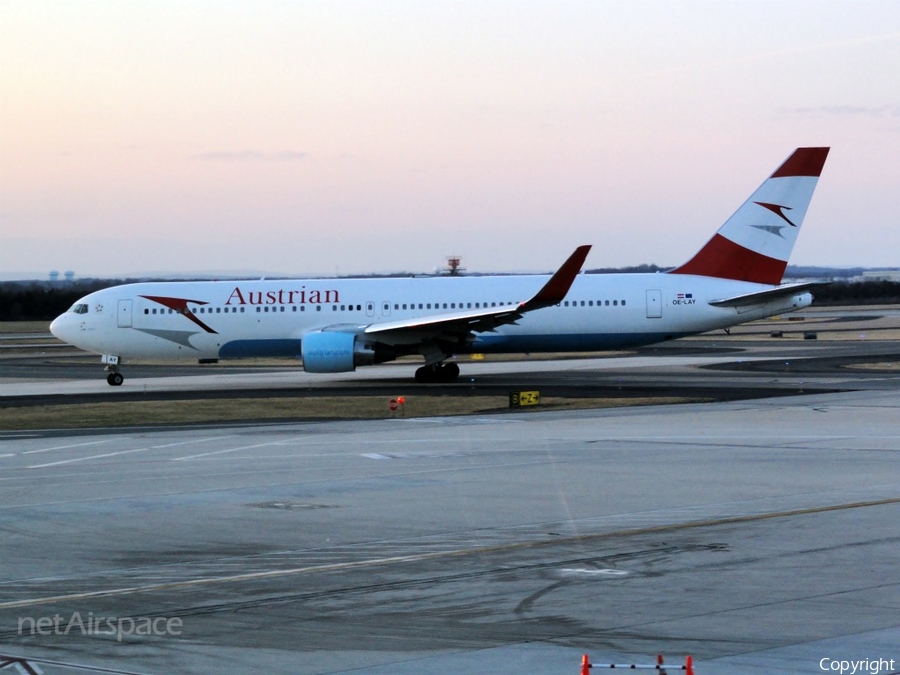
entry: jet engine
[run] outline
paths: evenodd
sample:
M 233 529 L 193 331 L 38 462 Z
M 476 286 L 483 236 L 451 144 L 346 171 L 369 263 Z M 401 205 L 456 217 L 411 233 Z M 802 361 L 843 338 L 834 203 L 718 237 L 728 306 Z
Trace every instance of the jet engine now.
M 366 366 L 393 360 L 396 356 L 390 347 L 377 343 L 360 341 L 354 333 L 339 331 L 315 331 L 302 336 L 301 353 L 304 371 L 315 373 L 333 373 L 354 371 L 357 366 Z

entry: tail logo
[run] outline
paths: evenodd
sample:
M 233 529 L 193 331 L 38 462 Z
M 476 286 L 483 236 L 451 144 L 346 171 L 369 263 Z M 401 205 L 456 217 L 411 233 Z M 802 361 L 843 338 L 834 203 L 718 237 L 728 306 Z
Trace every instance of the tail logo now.
M 792 210 L 792 207 L 762 202 L 753 202 L 756 204 L 770 211 L 780 217 L 791 226 L 796 228 L 797 226 L 784 214 L 783 210 Z M 784 236 L 781 231 L 784 229 L 785 225 L 751 225 L 751 227 L 765 231 L 784 239 Z
M 798 226 L 790 220 L 783 212 L 785 210 L 792 211 L 792 207 L 762 202 L 753 202 L 758 205 L 776 214 L 791 226 L 796 227 Z

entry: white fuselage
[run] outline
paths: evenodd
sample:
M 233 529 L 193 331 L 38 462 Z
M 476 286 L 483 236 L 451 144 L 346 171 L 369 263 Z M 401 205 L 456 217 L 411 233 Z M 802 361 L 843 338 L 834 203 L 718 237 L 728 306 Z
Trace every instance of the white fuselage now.
M 155 282 L 124 285 L 95 292 L 53 322 L 52 330 L 58 337 L 85 350 L 127 358 L 165 358 L 202 359 L 265 356 L 298 356 L 304 335 L 312 331 L 335 330 L 360 331 L 372 324 L 492 307 L 514 306 L 530 298 L 550 277 L 540 275 L 519 276 L 417 277 L 403 278 L 270 280 L 198 282 Z M 741 308 L 710 306 L 710 302 L 773 287 L 759 284 L 693 275 L 647 274 L 578 275 L 562 303 L 525 314 L 518 322 L 475 335 L 472 341 L 453 350 L 457 353 L 476 352 L 484 353 L 599 350 L 649 344 L 729 326 L 809 306 L 812 296 L 807 292 Z M 170 306 L 180 298 L 181 308 Z

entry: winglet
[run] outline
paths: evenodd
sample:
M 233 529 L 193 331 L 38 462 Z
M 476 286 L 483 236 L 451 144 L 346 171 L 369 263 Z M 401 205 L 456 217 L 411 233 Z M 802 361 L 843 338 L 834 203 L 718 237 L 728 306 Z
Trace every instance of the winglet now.
M 557 304 L 564 299 L 576 277 L 580 271 L 592 245 L 582 245 L 577 248 L 539 291 L 536 295 L 521 305 L 523 310 L 532 310 Z

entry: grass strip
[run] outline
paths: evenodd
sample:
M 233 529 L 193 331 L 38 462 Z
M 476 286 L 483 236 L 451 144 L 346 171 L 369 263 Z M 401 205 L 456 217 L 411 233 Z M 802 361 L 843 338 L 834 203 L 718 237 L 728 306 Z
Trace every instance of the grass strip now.
M 285 421 L 317 419 L 386 419 L 478 414 L 508 411 L 508 398 L 500 396 L 424 396 L 406 397 L 404 405 L 394 413 L 389 408 L 389 399 L 383 396 L 238 398 L 203 400 L 129 401 L 0 408 L 0 430 L 64 429 L 125 426 L 244 422 L 281 420 Z M 519 414 L 536 410 L 602 408 L 696 402 L 712 400 L 693 397 L 660 396 L 623 398 L 544 398 L 539 406 L 518 409 Z

